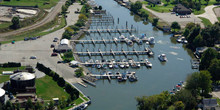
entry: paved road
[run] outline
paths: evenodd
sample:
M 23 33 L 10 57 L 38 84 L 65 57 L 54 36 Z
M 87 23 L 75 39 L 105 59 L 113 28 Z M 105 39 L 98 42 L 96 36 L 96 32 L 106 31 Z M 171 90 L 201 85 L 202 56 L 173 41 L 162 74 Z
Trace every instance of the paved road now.
M 4 33 L 0 33 L 0 37 L 3 37 L 15 35 L 20 33 L 25 32 L 30 30 L 35 29 L 46 24 L 47 23 L 48 23 L 53 20 L 56 16 L 57 14 L 61 12 L 61 8 L 64 3 L 65 5 L 66 0 L 60 0 L 57 4 L 52 10 L 53 11 L 49 12 L 47 16 L 42 20 L 30 26 L 25 27 L 14 31 Z
M 214 7 L 217 7 L 217 5 L 212 5 L 205 7 L 205 13 L 204 13 L 200 15 L 195 15 L 198 17 L 203 17 L 209 19 L 212 24 L 215 24 L 213 23 L 218 22 L 218 20 L 213 10 Z
M 29 65 L 36 66 L 37 61 L 38 62 L 42 63 L 46 66 L 51 68 L 52 70 L 56 72 L 60 75 L 64 77 L 65 80 L 72 83 L 77 83 L 78 81 L 82 81 L 79 79 L 74 77 L 74 73 L 75 69 L 70 67 L 66 64 L 57 64 L 57 61 L 62 60 L 58 57 L 51 57 L 52 50 L 50 47 L 50 45 L 54 42 L 52 42 L 55 37 L 59 38 L 59 40 L 62 36 L 62 33 L 65 31 L 63 27 L 62 29 L 59 30 L 44 36 L 36 40 L 26 41 L 19 41 L 14 43 L 16 44 L 5 44 L 1 46 L 0 55 L 0 63 L 9 62 L 7 61 L 21 62 L 23 66 L 24 65 Z M 74 3 L 76 4 L 70 6 L 68 10 L 70 12 L 67 16 L 67 26 L 75 24 L 78 18 L 78 14 L 73 13 L 77 10 L 77 8 L 81 9 L 82 6 L 78 3 Z M 30 56 L 35 56 L 38 58 L 36 59 L 30 59 Z
M 176 14 L 166 13 L 160 13 L 147 8 L 146 9 L 146 5 L 141 6 L 146 10 L 150 12 L 161 20 L 166 22 L 170 25 L 173 24 L 171 23 L 175 21 L 178 22 L 181 26 L 182 28 L 186 26 L 186 24 L 190 23 L 191 22 L 197 23 L 201 25 L 201 27 L 204 27 L 204 25 L 202 24 L 200 19 L 198 18 L 193 14 L 190 15 L 190 18 L 180 18 L 180 16 L 176 16 Z

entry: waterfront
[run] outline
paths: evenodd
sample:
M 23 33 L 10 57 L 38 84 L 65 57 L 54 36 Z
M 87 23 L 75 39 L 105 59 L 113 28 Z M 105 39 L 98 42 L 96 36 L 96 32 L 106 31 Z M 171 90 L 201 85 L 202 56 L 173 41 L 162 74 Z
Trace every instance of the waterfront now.
M 182 44 L 177 44 L 171 43 L 170 36 L 172 35 L 166 34 L 154 28 L 151 23 L 147 23 L 143 24 L 138 17 L 131 16 L 129 10 L 119 5 L 113 0 L 96 0 L 96 3 L 100 5 L 109 12 L 114 18 L 115 24 L 119 27 L 125 27 L 127 20 L 129 27 L 132 25 L 139 30 L 135 35 L 139 35 L 143 33 L 147 35 L 147 37 L 154 36 L 156 41 L 156 43 L 152 48 L 155 54 L 154 58 L 149 58 L 145 55 L 146 56 L 140 56 L 139 59 L 144 59 L 148 58 L 153 65 L 153 66 L 150 70 L 143 66 L 139 69 L 134 69 L 130 68 L 126 69 L 107 69 L 107 71 L 118 71 L 122 72 L 131 71 L 135 71 L 138 78 L 138 82 L 130 83 L 129 81 L 122 83 L 118 83 L 117 80 L 113 80 L 110 82 L 107 80 L 100 80 L 96 81 L 96 87 L 87 86 L 89 88 L 85 88 L 79 85 L 75 85 L 87 95 L 91 97 L 93 103 L 87 108 L 90 110 L 103 110 L 101 109 L 110 110 L 135 110 L 137 102 L 136 103 L 135 97 L 145 95 L 150 95 L 157 94 L 165 90 L 171 90 L 175 84 L 184 79 L 188 76 L 186 75 L 198 70 L 191 70 L 190 60 L 191 58 L 185 50 L 183 49 Z M 125 44 L 121 44 L 116 46 L 115 44 L 107 44 L 106 46 L 103 44 L 96 44 L 95 46 L 92 44 L 87 44 L 83 47 L 81 44 L 77 44 L 76 47 L 77 51 L 85 51 L 87 48 L 91 51 L 98 51 L 99 48 L 103 51 L 107 50 L 108 52 L 111 48 L 114 50 L 121 50 L 121 48 L 132 51 L 133 47 L 137 50 L 143 50 L 145 45 L 138 46 L 135 42 L 134 46 L 133 46 L 129 47 Z M 120 35 L 118 34 L 110 34 L 106 33 L 104 34 L 92 34 L 88 36 L 83 37 L 82 39 L 90 39 L 90 37 L 94 39 L 108 38 L 117 37 Z M 162 63 L 158 60 L 157 56 L 162 53 L 166 53 L 168 60 L 168 62 Z M 99 70 L 95 68 L 89 68 L 92 72 L 98 74 L 103 71 Z M 91 59 L 101 59 L 101 56 L 92 56 Z M 88 60 L 90 57 L 80 57 L 82 61 Z M 111 56 L 107 56 L 103 58 L 110 60 L 114 58 Z M 116 56 L 115 59 L 124 59 L 124 56 Z M 138 60 L 137 56 L 127 56 L 135 59 L 133 60 Z M 119 24 L 117 24 L 117 20 L 119 17 Z

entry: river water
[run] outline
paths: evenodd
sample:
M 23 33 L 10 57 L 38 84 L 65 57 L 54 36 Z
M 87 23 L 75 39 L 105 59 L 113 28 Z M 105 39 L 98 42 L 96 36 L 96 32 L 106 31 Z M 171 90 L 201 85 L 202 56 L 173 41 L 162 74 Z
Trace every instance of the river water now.
M 132 26 L 138 29 L 138 32 L 134 35 L 139 35 L 143 33 L 147 35 L 147 37 L 154 36 L 157 43 L 151 49 L 155 52 L 154 58 L 149 58 L 145 55 L 138 58 L 135 56 L 128 56 L 128 58 L 132 58 L 136 60 L 144 59 L 148 58 L 153 65 L 152 69 L 147 69 L 144 65 L 139 69 L 131 69 L 133 68 L 125 69 L 118 69 L 106 70 L 114 72 L 120 71 L 121 72 L 131 71 L 135 71 L 138 78 L 138 82 L 131 83 L 127 81 L 123 83 L 118 83 L 117 80 L 113 80 L 110 82 L 107 80 L 100 80 L 96 81 L 96 87 L 88 86 L 88 88 L 85 88 L 79 85 L 75 85 L 87 95 L 91 97 L 92 103 L 88 108 L 88 110 L 133 110 L 137 109 L 135 97 L 146 95 L 148 96 L 159 93 L 166 90 L 170 90 L 180 81 L 184 81 L 188 74 L 189 74 L 198 70 L 191 69 L 190 59 L 191 58 L 188 52 L 183 48 L 182 44 L 175 43 L 175 40 L 172 39 L 170 34 L 166 34 L 161 31 L 154 28 L 151 23 L 144 23 L 137 16 L 131 15 L 129 10 L 119 5 L 113 0 L 95 0 L 96 3 L 101 6 L 114 17 L 115 21 L 115 26 L 121 27 L 125 27 L 127 21 L 130 28 Z M 120 44 L 116 46 L 115 44 L 107 44 L 106 46 L 102 44 L 98 44 L 94 46 L 93 44 L 87 44 L 83 47 L 81 44 L 77 44 L 76 47 L 77 51 L 86 51 L 87 48 L 91 51 L 98 51 L 99 48 L 103 51 L 108 51 L 112 48 L 114 50 L 121 50 L 122 48 L 125 50 L 133 50 L 134 48 L 137 50 L 144 50 L 144 45 L 139 46 L 135 43 L 131 48 L 124 44 Z M 110 39 L 113 37 L 118 37 L 120 34 L 95 34 L 87 35 L 80 39 L 103 39 Z M 157 56 L 162 53 L 165 53 L 168 59 L 168 62 L 162 63 L 158 60 Z M 88 68 L 92 73 L 97 74 L 104 71 L 94 68 Z M 80 57 L 82 61 L 88 60 L 90 57 Z M 126 58 L 123 56 L 116 56 L 115 59 L 121 59 Z M 101 56 L 95 56 L 91 59 L 101 59 Z M 103 59 L 113 59 L 113 56 L 107 56 Z M 119 25 L 117 21 L 119 17 Z

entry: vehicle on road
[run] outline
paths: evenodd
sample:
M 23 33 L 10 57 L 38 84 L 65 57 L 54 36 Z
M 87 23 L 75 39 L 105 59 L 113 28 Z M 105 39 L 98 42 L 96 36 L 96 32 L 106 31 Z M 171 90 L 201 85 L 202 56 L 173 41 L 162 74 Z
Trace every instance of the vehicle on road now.
M 51 56 L 55 56 L 59 55 L 55 52 L 51 54 Z

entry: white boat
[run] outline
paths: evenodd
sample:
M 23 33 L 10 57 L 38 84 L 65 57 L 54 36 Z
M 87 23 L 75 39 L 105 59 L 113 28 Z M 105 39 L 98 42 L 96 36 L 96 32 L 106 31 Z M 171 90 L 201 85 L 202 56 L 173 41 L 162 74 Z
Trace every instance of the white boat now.
M 114 38 L 114 41 L 118 41 L 118 39 L 116 38 Z
M 158 59 L 163 62 L 166 62 L 167 60 L 166 55 L 164 54 L 162 54 L 158 56 Z
M 121 67 L 119 68 L 124 68 L 126 66 L 122 63 L 121 62 L 119 66 Z
M 86 109 L 88 106 L 88 104 L 84 104 L 80 106 L 79 109 L 82 110 Z
M 129 68 L 129 63 L 127 61 L 125 64 L 126 69 L 127 68 Z
M 150 45 L 154 45 L 155 44 L 155 40 L 154 37 L 150 37 L 149 39 L 149 43 Z
M 145 59 L 145 63 L 147 67 L 152 67 L 152 63 L 147 60 L 149 59 Z
M 126 38 L 124 35 L 120 35 L 119 38 L 121 41 L 125 41 L 125 37 Z
M 109 62 L 109 67 L 110 69 L 114 67 L 113 66 L 112 61 L 110 64 Z
M 140 68 L 141 66 L 140 62 L 136 62 L 137 67 Z

